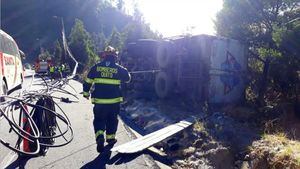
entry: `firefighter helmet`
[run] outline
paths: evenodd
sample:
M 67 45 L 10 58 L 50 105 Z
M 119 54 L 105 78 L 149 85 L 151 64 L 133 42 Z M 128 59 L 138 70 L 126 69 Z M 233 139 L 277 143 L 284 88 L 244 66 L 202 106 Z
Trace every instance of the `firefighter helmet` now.
M 110 56 L 114 56 L 112 57 L 117 58 L 118 54 L 118 51 L 114 48 L 111 46 L 107 46 L 104 50 L 104 51 L 100 53 L 102 59 L 104 59 Z
M 111 46 L 107 46 L 104 51 L 107 53 L 111 54 L 118 55 L 118 51 L 114 48 Z

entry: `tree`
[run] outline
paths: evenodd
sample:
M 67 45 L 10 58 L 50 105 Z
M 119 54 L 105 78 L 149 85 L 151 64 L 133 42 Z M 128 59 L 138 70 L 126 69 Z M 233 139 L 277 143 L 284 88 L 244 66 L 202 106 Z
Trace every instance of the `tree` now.
M 78 19 L 75 20 L 75 24 L 73 27 L 69 36 L 70 42 L 69 40 L 69 45 L 72 52 L 75 58 L 80 64 L 81 65 L 78 70 L 80 72 L 82 72 L 86 67 L 91 65 L 96 60 L 97 56 L 94 51 L 95 47 L 93 45 L 91 37 L 89 33 L 85 29 L 82 21 Z
M 121 34 L 122 34 L 124 42 L 125 45 L 131 42 L 134 42 L 138 40 L 139 39 L 161 39 L 162 37 L 159 33 L 155 32 L 153 32 L 150 28 L 150 26 L 142 22 L 141 24 L 139 21 L 131 21 L 133 22 L 128 23 L 123 30 Z
M 92 39 L 94 46 L 95 44 L 95 49 L 96 53 L 98 53 L 104 49 L 106 44 L 105 45 L 106 41 L 106 38 L 103 32 L 99 32 L 101 33 L 93 33 L 92 35 Z
M 110 36 L 107 40 L 106 45 L 108 45 L 112 46 L 118 50 L 121 51 L 123 48 L 124 43 L 122 42 L 124 42 L 122 37 L 120 33 L 116 30 L 116 29 L 115 27 L 112 31 L 111 35 Z
M 59 40 L 56 40 L 54 43 L 54 49 L 53 54 L 54 58 L 53 58 L 55 63 L 60 64 L 62 63 L 63 50 L 62 47 L 61 42 L 60 44 Z
M 295 19 L 300 17 L 299 6 L 299 0 L 224 0 L 223 9 L 218 13 L 216 23 L 215 22 L 217 33 L 220 35 L 240 40 L 249 46 L 250 56 L 249 63 L 250 71 L 256 76 L 253 76 L 252 83 L 256 88 L 258 101 L 263 105 L 265 104 L 266 91 L 275 90 L 283 93 L 286 88 L 293 90 L 290 86 L 297 86 L 292 83 L 299 83 L 294 80 L 286 80 L 283 82 L 279 80 L 278 76 L 283 77 L 287 77 L 294 76 L 288 79 L 297 79 L 296 73 L 299 69 L 299 64 L 290 64 L 293 63 L 298 63 L 300 53 L 296 50 L 295 46 L 291 49 L 287 43 L 295 44 L 300 37 L 297 33 L 297 27 L 287 27 Z M 294 37 L 290 36 L 292 33 Z
M 124 8 L 125 4 L 124 0 L 117 0 L 117 8 L 122 11 Z
M 61 50 L 56 40 L 61 38 L 61 18 L 63 19 L 65 28 L 66 35 L 68 35 L 68 41 L 71 51 L 80 63 L 78 71 L 81 73 L 88 67 L 89 67 L 99 60 L 97 55 L 99 51 L 103 50 L 106 43 L 113 45 L 121 52 L 128 42 L 132 42 L 142 38 L 159 38 L 158 34 L 150 29 L 149 25 L 144 22 L 142 14 L 137 7 L 137 4 L 135 0 L 132 4 L 135 12 L 132 16 L 126 13 L 124 0 L 50 0 L 29 0 L 25 1 L 13 0 L 7 0 L 2 2 L 2 29 L 12 35 L 17 40 L 19 47 L 29 56 L 25 59 L 29 62 L 35 60 L 39 53 L 39 49 L 41 45 L 48 51 L 52 49 L 50 53 L 54 55 L 56 62 L 60 62 L 61 54 Z M 65 58 L 71 67 L 73 63 L 70 58 L 66 56 Z M 14 11 L 23 11 L 17 13 Z
M 223 8 L 218 14 L 216 24 L 217 33 L 223 36 L 231 37 L 248 43 L 249 45 L 258 46 L 271 47 L 271 48 L 275 46 L 272 36 L 275 27 L 281 27 L 290 21 L 296 18 L 297 16 L 286 15 L 296 10 L 299 4 L 298 0 L 232 0 L 225 0 Z

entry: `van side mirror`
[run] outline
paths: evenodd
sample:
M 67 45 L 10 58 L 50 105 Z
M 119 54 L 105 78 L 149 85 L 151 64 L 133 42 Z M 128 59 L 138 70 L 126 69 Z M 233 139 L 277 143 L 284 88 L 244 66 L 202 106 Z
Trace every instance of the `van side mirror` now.
M 19 50 L 20 55 L 22 59 L 26 59 L 26 55 L 25 54 L 23 51 Z

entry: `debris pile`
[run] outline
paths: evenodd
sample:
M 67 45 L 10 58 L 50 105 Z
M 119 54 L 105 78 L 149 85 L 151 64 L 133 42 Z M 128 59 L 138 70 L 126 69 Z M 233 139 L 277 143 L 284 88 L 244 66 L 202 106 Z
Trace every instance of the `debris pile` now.
M 190 116 L 194 114 L 192 112 L 188 112 L 181 109 L 168 104 L 165 104 L 158 102 L 138 100 L 134 100 L 133 102 L 127 105 L 124 112 L 126 117 L 132 121 L 145 131 L 146 135 L 147 134 L 165 127 L 169 125 L 184 119 L 185 118 Z
M 241 122 L 240 121 L 228 116 L 223 113 L 217 112 L 212 114 L 212 115 L 208 117 L 205 123 L 209 133 L 213 138 L 232 148 L 236 152 L 243 151 L 255 140 L 259 139 L 258 130 L 254 130 L 256 128 L 249 123 L 245 123 Z
M 204 125 L 198 121 L 191 130 L 185 132 L 190 132 L 193 134 L 188 136 L 184 141 L 185 144 L 181 146 L 179 150 L 174 152 L 170 151 L 167 152 L 175 161 L 173 168 L 205 168 L 209 169 L 216 168 L 214 169 L 228 168 L 232 168 L 234 161 L 234 156 L 229 147 L 225 147 L 222 143 L 217 141 L 213 139 L 205 129 L 206 128 L 199 128 L 198 126 Z
M 194 113 L 184 110 L 180 104 L 176 106 L 152 101 L 133 100 L 130 104 L 126 105 L 125 116 L 133 121 L 145 131 L 145 133 L 150 133 L 183 119 L 191 116 L 200 117 L 201 121 L 199 121 L 190 128 L 163 142 L 155 146 L 162 149 L 169 155 L 168 156 L 174 163 L 172 167 L 175 168 L 211 168 L 222 169 L 233 168 L 236 166 L 241 166 L 244 160 L 248 146 L 250 146 L 254 140 L 258 140 L 259 138 L 258 131 L 250 124 L 244 123 L 240 120 L 230 117 L 224 113 L 216 112 L 206 116 L 203 112 Z

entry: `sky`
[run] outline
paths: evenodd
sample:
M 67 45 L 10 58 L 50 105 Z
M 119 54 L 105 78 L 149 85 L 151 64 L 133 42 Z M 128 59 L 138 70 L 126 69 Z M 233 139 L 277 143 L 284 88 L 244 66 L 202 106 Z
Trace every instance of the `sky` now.
M 164 37 L 167 37 L 179 35 L 187 33 L 198 34 L 205 34 L 214 35 L 215 33 L 213 19 L 214 21 L 217 12 L 222 9 L 223 1 L 221 0 L 137 0 L 139 8 L 143 14 L 146 23 L 149 23 L 152 30 L 160 32 Z

